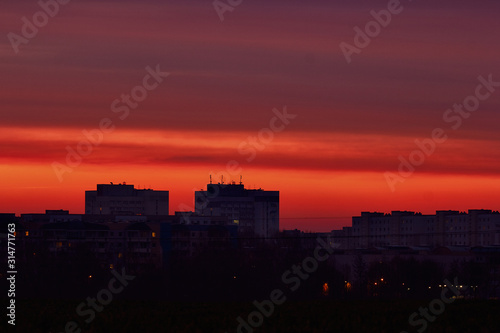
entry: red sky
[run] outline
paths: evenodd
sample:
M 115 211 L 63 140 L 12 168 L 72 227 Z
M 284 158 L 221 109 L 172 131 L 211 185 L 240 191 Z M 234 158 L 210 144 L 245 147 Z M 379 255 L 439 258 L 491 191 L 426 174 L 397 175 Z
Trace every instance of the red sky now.
M 240 172 L 246 186 L 280 191 L 281 227 L 324 231 L 350 224 L 350 216 L 366 211 L 412 210 L 430 214 L 439 209 L 499 208 L 500 178 L 499 87 L 455 130 L 442 119 L 446 110 L 475 92 L 479 74 L 500 82 L 499 5 L 494 1 L 429 1 L 400 1 L 404 9 L 348 64 L 339 47 L 340 42 L 353 43 L 355 25 L 362 27 L 371 20 L 370 11 L 386 9 L 387 1 L 244 1 L 220 21 L 210 1 L 79 1 L 68 2 L 16 55 L 7 37 L 8 32 L 21 33 L 23 15 L 31 18 L 40 8 L 35 0 L 2 4 L 0 29 L 5 37 L 0 40 L 0 104 L 0 212 L 28 213 L 62 208 L 78 214 L 84 211 L 84 191 L 94 189 L 97 183 L 121 182 L 170 191 L 170 213 L 193 205 L 194 190 L 205 187 L 210 175 L 225 172 L 228 161 L 236 160 L 242 169 L 232 178 L 238 181 Z M 400 155 L 407 159 L 416 148 L 414 139 L 425 140 L 439 126 L 449 137 L 392 192 L 383 174 L 387 171 L 397 175 Z M 103 118 L 110 118 L 115 128 L 70 172 L 64 173 L 61 183 L 53 170 L 52 162 L 65 163 L 67 146 L 74 148 L 85 138 L 81 131 L 96 129 Z M 156 67 L 171 74 L 122 120 L 111 109 L 111 103 L 143 81 L 147 66 Z M 269 125 L 275 109 L 282 110 L 297 116 L 250 160 L 237 149 Z

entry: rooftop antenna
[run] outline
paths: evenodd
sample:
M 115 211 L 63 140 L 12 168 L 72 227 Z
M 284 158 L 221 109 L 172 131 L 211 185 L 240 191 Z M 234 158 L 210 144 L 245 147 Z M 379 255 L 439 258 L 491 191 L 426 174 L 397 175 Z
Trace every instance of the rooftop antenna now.
M 242 185 L 242 175 L 240 175 L 240 180 L 239 184 Z
M 212 175 L 210 175 L 210 184 L 212 184 Z
M 221 184 L 224 184 L 223 175 L 221 175 Z

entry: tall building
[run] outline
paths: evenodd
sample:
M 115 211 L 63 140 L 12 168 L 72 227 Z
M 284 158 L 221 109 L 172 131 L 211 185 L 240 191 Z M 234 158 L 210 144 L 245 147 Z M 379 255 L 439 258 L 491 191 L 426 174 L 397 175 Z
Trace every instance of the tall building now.
M 259 237 L 267 238 L 275 236 L 279 230 L 279 191 L 265 191 L 261 189 L 245 189 L 243 184 L 222 184 L 207 184 L 207 191 L 195 191 L 195 210 L 197 214 L 208 216 L 221 216 L 229 218 L 235 223 L 239 225 L 239 234 L 252 235 Z
M 85 191 L 85 214 L 104 215 L 169 215 L 169 191 L 160 191 L 149 189 L 135 189 L 133 185 L 121 184 L 112 184 L 97 184 L 97 190 L 89 191 Z

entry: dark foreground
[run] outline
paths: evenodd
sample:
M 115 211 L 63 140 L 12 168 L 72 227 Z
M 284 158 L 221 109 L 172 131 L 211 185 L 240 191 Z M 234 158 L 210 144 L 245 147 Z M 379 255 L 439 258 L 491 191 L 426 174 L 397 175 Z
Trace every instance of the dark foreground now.
M 263 323 L 252 331 L 259 332 L 336 333 L 340 332 L 367 333 L 371 332 L 382 333 L 386 332 L 397 333 L 405 331 L 410 332 L 430 332 L 451 333 L 456 332 L 495 333 L 500 332 L 500 301 L 472 300 L 458 300 L 448 305 L 440 315 L 430 317 L 433 321 L 426 321 L 428 325 L 424 331 L 423 317 L 419 316 L 414 319 L 420 321 L 418 325 L 411 326 L 408 320 L 411 314 L 429 306 L 430 300 L 329 300 L 312 301 L 286 301 L 283 305 L 276 306 L 269 318 L 263 317 Z M 55 332 L 66 332 L 65 327 L 68 322 L 74 321 L 77 327 L 70 326 L 68 332 L 113 332 L 174 332 L 178 333 L 219 332 L 238 332 L 237 316 L 245 318 L 256 309 L 250 302 L 185 303 L 179 302 L 121 300 L 117 298 L 105 307 L 87 324 L 84 319 L 90 319 L 92 315 L 79 316 L 75 310 L 82 300 L 18 300 L 16 308 L 16 324 L 15 331 L 36 333 Z M 0 326 L 0 332 L 14 331 L 4 318 Z M 250 330 L 241 328 L 239 332 L 253 332 Z

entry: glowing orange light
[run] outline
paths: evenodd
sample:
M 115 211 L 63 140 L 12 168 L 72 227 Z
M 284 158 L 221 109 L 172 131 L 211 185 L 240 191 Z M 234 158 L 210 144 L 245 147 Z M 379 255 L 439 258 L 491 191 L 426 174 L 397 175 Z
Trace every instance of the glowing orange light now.
M 327 283 L 324 283 L 322 289 L 323 289 L 322 292 L 324 296 L 327 296 L 329 293 L 329 287 Z

